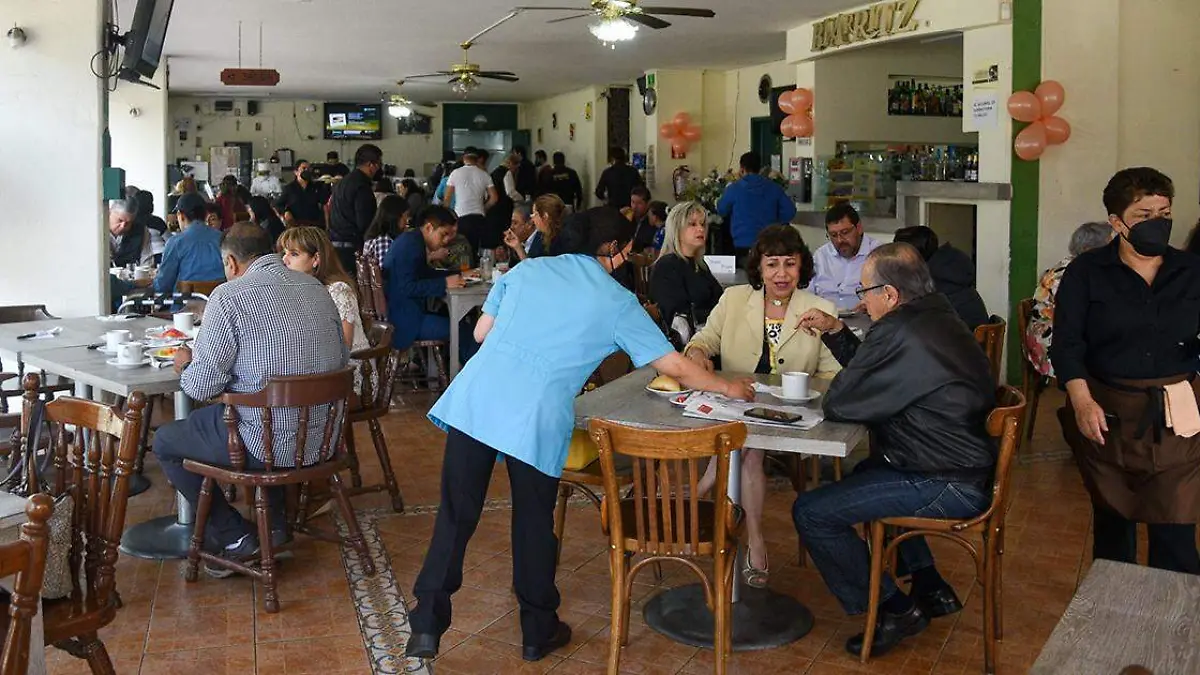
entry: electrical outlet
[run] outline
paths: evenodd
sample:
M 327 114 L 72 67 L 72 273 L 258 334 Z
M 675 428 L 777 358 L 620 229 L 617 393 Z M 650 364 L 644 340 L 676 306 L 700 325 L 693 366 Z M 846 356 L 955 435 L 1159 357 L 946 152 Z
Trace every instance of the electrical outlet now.
M 262 131 L 262 123 L 260 122 L 256 122 L 255 125 L 255 131 Z

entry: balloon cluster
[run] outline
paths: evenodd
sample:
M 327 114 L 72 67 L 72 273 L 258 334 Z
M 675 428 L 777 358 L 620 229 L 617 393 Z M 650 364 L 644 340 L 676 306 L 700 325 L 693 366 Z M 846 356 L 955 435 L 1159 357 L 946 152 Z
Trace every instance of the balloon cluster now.
M 782 111 L 788 114 L 781 123 L 780 132 L 784 137 L 795 138 L 812 136 L 814 128 L 812 115 L 813 99 L 813 93 L 810 89 L 800 88 L 784 92 L 779 96 L 778 105 Z
M 1055 116 L 1065 102 L 1065 90 L 1058 81 L 1048 80 L 1040 84 L 1034 92 L 1020 91 L 1013 93 L 1007 104 L 1008 112 L 1014 120 L 1030 123 L 1028 127 L 1019 132 L 1014 141 L 1014 151 L 1019 158 L 1026 161 L 1033 161 L 1038 159 L 1050 145 L 1058 145 L 1066 142 L 1071 136 L 1071 126 L 1065 119 Z
M 671 121 L 661 125 L 659 130 L 662 137 L 670 142 L 672 150 L 679 156 L 685 156 L 692 143 L 700 141 L 702 136 L 700 126 L 693 124 L 690 115 L 685 112 L 678 112 Z

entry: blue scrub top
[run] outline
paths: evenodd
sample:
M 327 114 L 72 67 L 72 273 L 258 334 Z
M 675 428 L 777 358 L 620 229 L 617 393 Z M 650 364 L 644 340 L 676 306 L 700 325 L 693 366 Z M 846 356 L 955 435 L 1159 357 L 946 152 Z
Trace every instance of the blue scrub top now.
M 482 310 L 496 321 L 481 347 L 429 413 L 429 419 L 444 430 L 451 427 L 552 477 L 560 477 L 574 426 L 574 401 L 587 379 L 605 358 L 621 349 L 640 368 L 674 351 L 662 332 L 643 309 L 634 295 L 618 284 L 594 258 L 582 254 L 529 259 L 503 276 L 490 293 Z

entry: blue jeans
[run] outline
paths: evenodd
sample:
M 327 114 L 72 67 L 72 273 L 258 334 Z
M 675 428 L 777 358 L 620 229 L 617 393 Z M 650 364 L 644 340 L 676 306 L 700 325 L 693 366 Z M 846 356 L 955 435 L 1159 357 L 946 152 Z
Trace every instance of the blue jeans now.
M 449 341 L 450 335 L 449 317 L 440 315 L 428 313 L 422 315 L 415 340 L 432 340 Z M 465 320 L 459 323 L 459 358 L 460 364 L 465 364 L 478 350 L 479 346 L 476 342 L 473 333 L 473 326 Z
M 855 525 L 885 517 L 967 518 L 977 515 L 986 509 L 991 499 L 990 488 L 982 483 L 956 482 L 928 477 L 922 474 L 895 470 L 881 460 L 868 459 L 857 466 L 851 475 L 842 480 L 799 495 L 793 507 L 794 523 L 825 582 L 849 616 L 863 613 L 868 609 L 870 556 L 866 542 L 853 529 Z M 909 573 L 934 566 L 933 556 L 923 538 L 913 538 L 898 545 L 899 562 Z M 898 591 L 893 578 L 886 573 L 882 580 L 880 600 L 884 602 Z

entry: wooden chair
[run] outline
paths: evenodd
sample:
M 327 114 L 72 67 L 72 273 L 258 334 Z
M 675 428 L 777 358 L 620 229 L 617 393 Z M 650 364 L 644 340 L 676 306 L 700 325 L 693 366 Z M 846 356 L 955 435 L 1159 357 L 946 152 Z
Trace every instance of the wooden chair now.
M 200 561 L 251 576 L 263 584 L 265 610 L 271 614 L 279 611 L 274 552 L 266 489 L 291 485 L 302 485 L 299 505 L 291 524 L 297 530 L 319 538 L 348 545 L 357 552 L 368 574 L 373 575 L 375 570 L 353 510 L 338 474 L 349 466 L 346 454 L 342 449 L 342 433 L 348 401 L 353 392 L 353 370 L 347 369 L 322 374 L 271 378 L 263 390 L 248 394 L 225 393 L 222 397 L 228 431 L 231 466 L 216 466 L 185 459 L 182 468 L 204 477 L 185 573 L 186 581 L 196 582 Z M 214 486 L 217 481 L 254 490 L 260 549 L 260 567 L 256 568 L 209 553 L 202 549 Z M 316 464 L 298 467 L 277 466 L 284 458 L 275 447 L 274 413 L 283 409 L 297 409 L 299 417 L 296 440 L 298 459 L 302 462 L 303 448 L 307 447 L 309 419 L 322 412 L 326 416 Z M 307 527 L 308 483 L 327 480 L 349 533 L 345 537 Z M 264 470 L 246 470 L 246 448 L 238 430 L 239 409 L 257 409 L 263 421 Z
M 429 376 L 427 367 L 424 373 L 403 374 L 397 377 L 401 383 L 417 388 L 419 384 L 424 383 L 433 391 L 443 391 L 449 384 L 449 371 L 447 359 L 449 351 L 449 342 L 437 340 L 417 340 L 410 347 L 410 351 L 423 353 L 427 361 L 436 365 L 437 376 Z M 378 259 L 361 255 L 358 259 L 359 270 L 366 269 L 366 274 L 359 274 L 358 281 L 362 303 L 360 307 L 366 317 L 386 322 L 388 318 L 382 271 Z M 363 292 L 364 278 L 367 290 Z
M 358 288 L 360 312 L 364 318 L 376 319 L 380 318 L 375 297 L 375 291 L 371 284 L 373 266 L 375 272 L 380 272 L 378 264 L 375 260 L 367 258 L 361 251 L 355 254 L 356 266 L 359 271 L 356 280 Z M 382 305 L 382 314 L 386 317 L 386 301 Z M 380 283 L 380 292 L 382 296 L 382 283 Z
M 61 599 L 43 601 L 44 641 L 88 662 L 93 674 L 115 675 L 115 671 L 98 631 L 112 623 L 120 604 L 115 582 L 115 567 L 120 539 L 124 530 L 130 479 L 140 436 L 145 396 L 136 390 L 130 397 L 124 415 L 116 408 L 93 401 L 62 396 L 45 405 L 45 421 L 50 426 L 54 468 L 53 495 L 71 494 L 73 503 L 71 549 L 68 557 L 74 589 L 70 595 Z M 39 378 L 35 373 L 25 377 L 23 432 L 27 430 L 34 404 L 38 398 Z
M 49 542 L 48 522 L 53 512 L 53 499 L 47 494 L 35 494 L 27 502 L 25 512 L 29 520 L 21 526 L 20 540 L 0 546 L 0 578 L 16 575 L 9 610 L 0 619 L 0 624 L 7 623 L 6 637 L 0 662 L 0 675 L 25 675 L 28 668 L 33 617 L 37 614 Z
M 601 524 L 610 541 L 610 567 L 612 583 L 612 615 L 608 673 L 620 673 L 620 649 L 627 642 L 632 583 L 639 571 L 649 563 L 672 561 L 684 564 L 700 578 L 708 604 L 714 615 L 715 674 L 724 675 L 732 644 L 732 585 L 737 555 L 737 542 L 742 523 L 741 510 L 726 497 L 730 464 L 730 452 L 741 449 L 748 433 L 743 423 L 731 423 L 684 431 L 655 431 L 633 428 L 605 420 L 593 419 L 588 429 L 599 447 L 605 490 Z M 633 495 L 622 497 L 614 468 L 617 454 L 632 459 Z M 712 500 L 699 499 L 697 486 L 710 458 L 716 455 L 718 464 Z M 714 569 L 711 583 L 692 557 L 713 557 Z M 626 553 L 647 555 L 630 567 Z
M 1026 397 L 1027 405 L 1026 423 L 1023 432 L 1026 448 L 1030 444 L 1035 426 L 1041 395 L 1048 387 L 1055 386 L 1053 378 L 1043 376 L 1033 365 L 1029 357 L 1025 341 L 1028 325 L 1033 312 L 1034 302 L 1032 298 L 1026 298 L 1019 303 L 1018 316 L 1019 335 L 1022 347 L 1022 393 Z
M 635 294 L 644 302 L 649 299 L 649 289 L 651 273 L 655 260 L 652 256 L 645 254 L 634 253 L 629 255 L 628 260 L 629 264 L 633 266 L 634 272 L 634 276 Z
M 1009 386 L 1001 386 L 997 394 L 997 406 L 987 418 L 987 432 L 1000 441 L 999 454 L 995 470 L 992 501 L 988 509 L 978 516 L 970 519 L 944 519 L 909 517 L 887 518 L 871 522 L 868 529 L 871 554 L 870 593 L 861 661 L 865 663 L 869 658 L 877 620 L 881 581 L 886 562 L 892 559 L 897 546 L 908 538 L 933 536 L 945 538 L 961 546 L 970 554 L 976 565 L 976 581 L 983 586 L 984 648 L 985 672 L 989 675 L 995 674 L 996 642 L 1002 638 L 1002 562 L 1005 520 L 1010 496 L 1010 471 L 1018 447 L 1026 403 L 1021 391 Z M 903 530 L 885 544 L 885 530 L 889 527 Z M 975 536 L 982 536 L 983 551 L 979 550 L 973 541 Z
M 371 347 L 351 354 L 351 358 L 358 361 L 361 377 L 356 394 L 352 399 L 345 429 L 347 458 L 351 475 L 351 487 L 346 493 L 353 495 L 386 490 L 390 494 L 393 510 L 398 513 L 404 512 L 404 504 L 391 463 L 385 438 L 379 420 L 389 413 L 399 356 L 392 346 L 394 327 L 381 321 L 373 321 L 365 328 Z M 353 430 L 353 425 L 366 422 L 370 431 L 373 443 L 383 474 L 384 482 L 369 486 L 363 487 Z
M 978 326 L 974 332 L 975 338 L 987 356 L 990 363 L 994 382 L 1000 383 L 1001 366 L 1003 357 L 1004 342 L 1006 330 L 1006 322 L 998 316 L 993 315 L 987 324 Z

